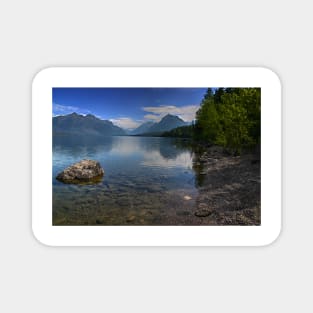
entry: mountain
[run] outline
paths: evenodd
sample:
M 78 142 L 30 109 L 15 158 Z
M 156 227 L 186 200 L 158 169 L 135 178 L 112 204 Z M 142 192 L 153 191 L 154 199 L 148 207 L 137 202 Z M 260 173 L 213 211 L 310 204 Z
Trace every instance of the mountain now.
M 156 133 L 160 132 L 169 131 L 175 128 L 188 125 L 188 124 L 178 117 L 170 114 L 168 114 L 162 118 L 160 122 L 156 123 L 149 128 L 148 131 L 150 133 Z
M 115 125 L 110 121 L 106 120 L 102 120 L 98 118 L 91 114 L 85 116 L 74 113 L 70 113 L 72 114 L 60 116 L 53 117 L 53 134 L 55 135 L 59 134 L 78 135 L 92 135 L 105 136 L 126 135 L 125 131 L 121 128 Z
M 154 124 L 153 122 L 148 122 L 144 123 L 135 129 L 130 132 L 131 135 L 136 135 L 148 132 L 149 130 Z

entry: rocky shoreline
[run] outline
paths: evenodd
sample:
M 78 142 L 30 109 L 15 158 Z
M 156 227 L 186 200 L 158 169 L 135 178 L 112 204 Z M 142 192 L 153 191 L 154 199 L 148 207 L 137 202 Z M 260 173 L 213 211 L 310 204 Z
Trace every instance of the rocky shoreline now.
M 196 207 L 194 215 L 202 220 L 202 225 L 261 225 L 261 169 L 260 154 L 244 154 L 240 156 L 232 156 L 228 155 L 219 147 L 209 147 L 196 155 L 194 161 L 194 168 L 198 174 L 197 179 L 199 194 L 196 201 Z
M 204 225 L 260 225 L 261 221 L 261 187 L 260 170 L 261 166 L 259 154 L 246 153 L 240 156 L 234 156 L 227 154 L 219 147 L 208 147 L 197 144 L 193 147 L 188 146 L 192 151 L 192 180 L 186 179 L 185 184 L 178 188 L 167 188 L 168 174 L 157 177 L 148 175 L 144 177 L 135 175 L 131 177 L 126 173 L 120 172 L 114 175 L 108 173 L 102 180 L 103 170 L 98 162 L 90 160 L 84 160 L 65 169 L 58 178 L 66 184 L 54 185 L 53 208 L 53 225 Z M 101 177 L 100 182 L 94 182 L 95 177 Z M 189 176 L 187 170 L 183 175 Z

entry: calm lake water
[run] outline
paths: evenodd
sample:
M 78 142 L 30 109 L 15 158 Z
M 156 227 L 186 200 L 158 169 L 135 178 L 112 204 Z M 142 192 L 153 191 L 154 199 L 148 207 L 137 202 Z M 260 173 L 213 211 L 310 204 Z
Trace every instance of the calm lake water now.
M 195 181 L 195 174 L 193 170 L 193 155 L 191 150 L 182 144 L 181 140 L 171 138 L 139 137 L 124 136 L 124 137 L 88 138 L 53 137 L 53 225 L 190 225 L 194 224 L 195 201 L 198 194 Z M 75 185 L 61 183 L 55 179 L 56 175 L 70 165 L 82 159 L 91 159 L 99 161 L 103 168 L 105 173 L 101 183 L 88 185 Z

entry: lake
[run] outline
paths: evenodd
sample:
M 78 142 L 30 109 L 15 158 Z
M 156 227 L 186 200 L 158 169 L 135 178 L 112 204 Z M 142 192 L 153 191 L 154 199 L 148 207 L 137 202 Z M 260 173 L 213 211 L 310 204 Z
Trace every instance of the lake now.
M 197 224 L 194 214 L 197 195 L 196 177 L 193 167 L 193 152 L 187 146 L 184 140 L 169 138 L 122 136 L 93 138 L 57 136 L 53 138 L 53 225 L 190 225 Z M 102 181 L 97 184 L 85 184 L 79 185 L 65 184 L 56 180 L 56 175 L 70 165 L 83 159 L 91 159 L 99 161 L 105 172 Z

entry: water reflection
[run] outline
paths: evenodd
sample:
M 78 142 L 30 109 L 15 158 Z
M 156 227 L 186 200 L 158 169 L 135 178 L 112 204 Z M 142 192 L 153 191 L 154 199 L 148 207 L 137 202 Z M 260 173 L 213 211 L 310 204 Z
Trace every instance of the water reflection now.
M 195 185 L 196 187 L 200 187 L 203 186 L 205 180 L 206 174 L 204 170 L 204 164 L 201 159 L 200 155 L 198 152 L 194 152 L 193 155 L 193 163 L 192 167 L 195 174 Z
M 86 158 L 95 159 L 100 162 L 107 172 L 111 172 L 113 175 L 120 172 L 136 175 L 136 171 L 141 172 L 140 167 L 153 167 L 172 168 L 177 167 L 184 168 L 188 170 L 192 170 L 192 154 L 189 148 L 179 144 L 178 142 L 170 138 L 146 137 L 123 136 L 109 137 L 83 136 L 81 142 L 76 136 L 59 136 L 53 138 L 53 163 L 54 175 L 59 171 L 72 164 Z M 148 171 L 145 175 L 151 175 Z
M 53 136 L 53 148 L 58 147 L 66 147 L 64 148 L 73 147 L 87 147 L 92 148 L 100 145 L 107 151 L 111 150 L 114 138 L 115 137 L 110 137 L 91 135 L 57 135 Z
M 180 224 L 188 224 L 187 219 L 191 219 L 190 208 L 194 205 L 197 192 L 195 185 L 195 172 L 194 153 L 188 145 L 182 141 L 169 138 L 119 136 L 97 138 L 88 136 L 79 141 L 79 138 L 53 138 L 53 213 L 54 225 L 66 224 L 71 225 L 95 224 L 118 225 L 127 224 L 131 220 L 133 224 Z M 105 172 L 102 183 L 96 185 L 77 186 L 63 184 L 54 178 L 59 171 L 84 158 L 97 159 L 103 167 Z
M 179 167 L 194 171 L 196 187 L 201 186 L 204 180 L 203 168 L 203 164 L 200 159 L 201 153 L 199 146 L 192 146 L 189 141 L 171 138 L 147 137 L 125 136 L 106 137 L 92 136 L 55 136 L 53 139 L 53 150 L 54 168 L 59 170 L 84 158 L 89 158 L 96 159 L 103 162 L 103 166 L 107 167 L 111 161 L 119 165 L 121 170 L 126 167 L 140 165 L 146 167 L 159 167 L 168 168 Z
M 188 151 L 186 147 L 180 146 L 176 147 L 174 140 L 169 138 L 149 137 L 136 137 L 127 136 L 123 137 L 115 137 L 112 146 L 111 153 L 121 155 L 126 155 L 137 154 L 141 152 L 146 152 L 157 151 L 162 158 L 169 159 L 174 159 L 178 157 L 178 155 L 184 151 Z
M 161 166 L 165 167 L 182 166 L 192 167 L 190 150 L 182 145 L 178 145 L 174 140 L 169 138 L 123 136 L 125 137 L 107 137 L 85 136 L 81 137 L 73 136 L 57 136 L 53 138 L 53 151 L 56 159 L 69 158 L 83 158 L 92 157 L 101 159 L 105 154 L 117 157 L 125 157 L 142 156 L 143 158 L 141 164 L 148 166 Z
M 193 168 L 192 167 L 192 158 L 190 153 L 188 152 L 182 152 L 179 154 L 171 155 L 171 157 L 165 157 L 159 152 L 161 151 L 154 151 L 148 152 L 148 151 L 144 153 L 144 159 L 141 163 L 142 165 L 150 167 L 163 167 L 167 168 L 176 167 L 183 167 L 189 169 Z

